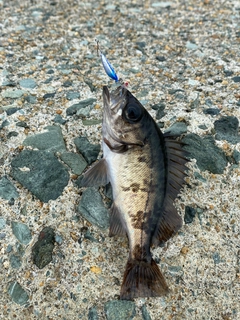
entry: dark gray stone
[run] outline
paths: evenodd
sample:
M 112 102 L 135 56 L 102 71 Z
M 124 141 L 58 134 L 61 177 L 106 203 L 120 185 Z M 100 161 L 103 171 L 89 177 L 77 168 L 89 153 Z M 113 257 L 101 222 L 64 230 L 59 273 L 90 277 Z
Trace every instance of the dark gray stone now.
M 10 108 L 9 107 L 6 111 L 6 114 L 9 116 L 15 113 L 20 110 L 20 108 L 14 107 Z
M 51 199 L 55 200 L 61 195 L 63 190 L 68 183 L 69 179 L 69 174 L 65 166 L 61 164 L 53 154 L 46 151 L 23 150 L 21 153 L 14 158 L 11 164 L 12 167 L 11 174 L 14 178 L 30 191 L 39 199 L 44 202 L 47 202 Z M 26 171 L 21 169 L 26 166 Z
M 225 70 L 223 71 L 226 77 L 230 77 L 229 76 L 233 75 L 233 71 L 229 70 Z
M 63 119 L 61 115 L 56 115 L 54 119 L 52 120 L 56 123 L 60 123 L 59 124 L 63 125 L 68 121 L 64 119 Z
M 64 82 L 63 85 L 64 87 L 68 87 L 72 86 L 72 82 L 68 80 Z
M 233 153 L 233 157 L 236 163 L 239 163 L 240 161 L 240 152 L 239 152 L 236 150 L 234 150 Z
M 222 117 L 214 122 L 214 126 L 216 133 L 216 137 L 215 135 L 216 140 L 226 140 L 234 144 L 238 143 L 240 140 L 240 135 L 238 135 L 239 127 L 239 121 L 236 117 L 232 116 L 224 116 L 226 117 Z
M 24 147 L 25 146 L 30 146 L 34 148 L 36 148 L 40 150 L 46 150 L 54 152 L 57 151 L 66 151 L 66 149 L 64 141 L 61 130 L 62 129 L 58 126 L 47 126 L 45 129 L 49 130 L 46 132 L 27 137 L 23 142 Z
M 12 221 L 11 223 L 12 231 L 15 236 L 21 244 L 27 245 L 32 239 L 31 231 L 30 230 L 27 225 L 19 222 Z
M 119 300 L 113 301 L 115 300 L 111 301 L 107 301 L 109 302 L 105 303 L 104 308 L 107 320 L 133 320 L 136 314 L 135 307 L 135 303 L 131 301 Z
M 236 83 L 239 83 L 240 81 L 240 76 L 236 76 L 231 79 Z
M 144 306 L 143 304 L 142 309 L 142 314 L 143 320 L 151 320 L 151 318 L 150 314 L 149 314 L 147 309 L 145 304 Z
M 206 108 L 208 109 L 204 109 L 203 112 L 205 114 L 214 115 L 218 115 L 220 112 L 221 111 L 217 108 Z
M 66 111 L 67 116 L 70 116 L 75 114 L 81 109 L 93 104 L 93 103 L 97 101 L 97 100 L 93 98 L 88 98 L 90 99 L 83 100 L 78 103 L 73 105 L 69 107 Z
M 185 213 L 184 218 L 185 224 L 189 224 L 192 223 L 196 214 L 196 210 L 193 208 L 189 206 L 186 206 L 185 209 Z
M 74 153 L 68 152 L 63 152 L 65 153 L 61 153 L 60 156 L 61 160 L 67 164 L 72 170 L 73 173 L 79 175 L 82 173 L 87 166 L 87 162 L 85 160 L 82 155 Z
M 33 89 L 37 86 L 37 85 L 34 79 L 33 79 L 27 78 L 29 79 L 24 79 L 19 81 L 20 86 L 24 88 Z
M 53 98 L 55 96 L 56 92 L 51 92 L 53 93 L 48 93 L 43 95 L 43 99 L 45 100 L 51 98 Z
M 16 126 L 25 128 L 29 128 L 28 124 L 24 121 L 20 121 L 16 123 Z
M 49 227 L 44 227 L 46 228 L 43 228 L 39 235 L 38 240 L 34 245 L 32 249 L 32 255 L 33 263 L 40 269 L 44 268 L 44 267 L 52 261 L 52 254 L 54 247 L 55 238 L 55 234 L 53 229 Z
M 74 139 L 74 142 L 78 151 L 83 155 L 86 160 L 88 164 L 90 164 L 96 160 L 100 151 L 100 145 L 91 144 L 86 137 L 78 137 Z
M 82 196 L 79 204 L 77 208 L 78 212 L 87 220 L 94 225 L 102 229 L 107 229 L 109 226 L 109 214 L 103 203 L 102 198 L 100 194 L 97 190 L 96 188 L 87 188 L 82 194 Z
M 187 125 L 183 122 L 177 122 L 175 123 L 164 132 L 168 134 L 169 135 L 174 136 L 178 136 L 182 134 L 187 132 Z
M 28 103 L 35 104 L 37 101 L 37 97 L 32 95 L 27 95 L 29 96 L 24 97 L 24 101 L 25 99 Z
M 88 320 L 98 320 L 99 318 L 98 316 L 96 307 L 93 307 L 89 309 L 88 318 Z
M 10 255 L 10 261 L 11 267 L 15 269 L 19 269 L 21 267 L 22 263 L 21 258 L 17 255 L 14 254 Z
M 16 303 L 20 305 L 22 305 L 26 304 L 29 299 L 29 297 L 27 293 L 21 286 L 17 281 L 14 281 L 13 283 L 12 281 L 8 287 L 8 292 L 11 297 L 12 300 Z
M 7 120 L 5 120 L 1 123 L 0 128 L 0 130 L 4 128 L 5 127 L 6 127 L 11 123 Z
M 7 138 L 10 139 L 11 137 L 15 137 L 18 136 L 19 133 L 15 131 L 11 131 L 7 134 Z
M 206 136 L 203 138 L 195 134 L 187 134 L 182 140 L 183 143 L 185 143 L 184 149 L 190 153 L 190 158 L 196 158 L 198 167 L 203 171 L 207 170 L 215 174 L 222 174 L 227 164 L 227 159 L 225 153 L 219 148 L 215 144 L 214 140 L 212 136 Z
M 66 98 L 69 100 L 78 99 L 80 97 L 80 93 L 78 92 L 69 92 L 66 94 Z
M 219 264 L 221 261 L 221 260 L 220 256 L 218 252 L 214 252 L 212 255 L 212 257 L 214 261 L 215 264 Z
M 167 61 L 165 60 L 167 59 L 163 56 L 156 56 L 156 59 L 161 62 Z
M 17 191 L 16 187 L 12 184 L 6 176 L 2 176 L 4 177 L 0 178 L 0 197 L 6 200 L 14 199 L 18 198 L 19 194 Z

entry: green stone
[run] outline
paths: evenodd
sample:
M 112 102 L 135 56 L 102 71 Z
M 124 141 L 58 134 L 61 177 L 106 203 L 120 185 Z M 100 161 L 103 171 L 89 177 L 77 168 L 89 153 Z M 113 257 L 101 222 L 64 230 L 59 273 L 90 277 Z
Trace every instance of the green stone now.
M 15 281 L 16 282 L 11 282 L 8 288 L 8 292 L 14 302 L 20 305 L 22 305 L 26 304 L 29 299 L 29 297 L 26 291 L 21 287 L 19 283 Z

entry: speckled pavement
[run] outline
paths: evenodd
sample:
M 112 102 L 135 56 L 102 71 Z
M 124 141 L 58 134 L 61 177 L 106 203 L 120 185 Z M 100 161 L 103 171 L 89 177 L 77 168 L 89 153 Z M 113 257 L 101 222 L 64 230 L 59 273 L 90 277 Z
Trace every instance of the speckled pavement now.
M 75 183 L 77 175 L 70 171 L 68 184 L 58 198 L 45 203 L 38 199 L 11 176 L 11 163 L 18 154 L 29 148 L 23 145 L 25 138 L 45 132 L 45 126 L 60 125 L 67 151 L 76 153 L 75 137 L 86 136 L 92 144 L 101 143 L 101 131 L 102 85 L 113 84 L 104 72 L 97 54 L 95 39 L 99 40 L 103 52 L 111 62 L 120 77 L 129 82 L 129 89 L 143 104 L 155 119 L 157 112 L 152 106 L 160 103 L 164 104 L 164 114 L 159 117 L 163 131 L 177 122 L 184 123 L 187 128 L 186 134 L 194 133 L 201 137 L 212 136 L 216 145 L 224 152 L 227 163 L 220 174 L 201 169 L 194 158 L 189 165 L 189 176 L 186 184 L 175 203 L 184 220 L 186 206 L 194 209 L 194 214 L 190 220 L 186 219 L 180 231 L 164 247 L 153 249 L 153 255 L 165 276 L 171 292 L 165 297 L 136 299 L 132 306 L 135 311 L 125 319 L 179 320 L 183 319 L 212 320 L 236 320 L 240 318 L 240 206 L 239 127 L 236 119 L 240 119 L 240 1 L 205 0 L 189 1 L 73 1 L 33 1 L 0 0 L 0 178 L 6 176 L 16 189 L 14 202 L 0 197 L 0 319 L 89 319 L 120 319 L 118 311 L 112 317 L 108 301 L 118 301 L 123 273 L 128 254 L 128 245 L 126 239 L 108 237 L 108 231 L 91 224 L 79 215 L 77 207 L 84 189 L 78 188 Z M 40 270 L 33 262 L 31 251 L 44 227 L 52 227 L 56 234 L 52 261 Z M 31 234 L 31 240 L 21 243 L 13 231 L 13 222 L 19 222 L 27 226 Z M 68 115 L 66 110 L 74 104 L 93 97 L 92 106 L 77 115 Z M 215 121 L 231 116 L 229 125 L 217 138 Z M 22 288 L 22 300 L 11 294 L 16 283 Z M 233 120 L 235 124 L 234 134 L 231 130 Z M 87 229 L 90 236 L 84 237 Z

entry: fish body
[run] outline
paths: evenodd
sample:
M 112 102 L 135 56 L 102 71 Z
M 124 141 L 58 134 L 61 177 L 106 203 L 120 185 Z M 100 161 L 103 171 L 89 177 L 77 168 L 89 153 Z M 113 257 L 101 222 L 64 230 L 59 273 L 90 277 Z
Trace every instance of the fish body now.
M 139 297 L 159 296 L 168 292 L 168 287 L 166 282 L 151 254 L 150 247 L 166 241 L 181 227 L 182 221 L 175 208 L 173 202 L 184 183 L 186 158 L 181 143 L 164 136 L 149 113 L 124 85 L 120 85 L 116 90 L 110 93 L 107 87 L 103 87 L 103 98 L 104 104 L 102 133 L 103 137 L 103 158 L 94 166 L 87 171 L 82 181 L 83 185 L 87 186 L 111 183 L 113 194 L 113 202 L 110 214 L 110 236 L 118 235 L 122 236 L 127 235 L 129 243 L 129 256 L 122 284 L 120 297 L 127 300 Z

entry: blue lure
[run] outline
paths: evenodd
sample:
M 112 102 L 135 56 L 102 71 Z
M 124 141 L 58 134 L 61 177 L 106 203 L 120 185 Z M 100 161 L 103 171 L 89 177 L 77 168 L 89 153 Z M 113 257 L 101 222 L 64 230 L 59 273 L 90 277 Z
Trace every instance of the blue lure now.
M 104 69 L 106 73 L 109 77 L 117 82 L 119 81 L 119 79 L 114 69 L 103 53 L 101 51 L 99 48 L 99 45 L 97 41 L 97 51 L 101 52 L 100 53 L 101 58 Z

